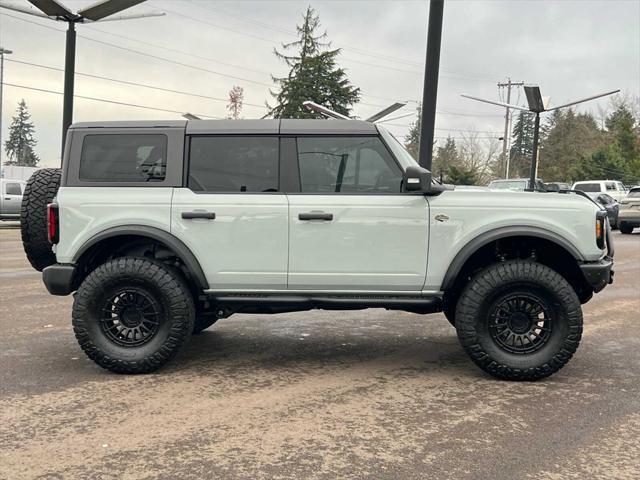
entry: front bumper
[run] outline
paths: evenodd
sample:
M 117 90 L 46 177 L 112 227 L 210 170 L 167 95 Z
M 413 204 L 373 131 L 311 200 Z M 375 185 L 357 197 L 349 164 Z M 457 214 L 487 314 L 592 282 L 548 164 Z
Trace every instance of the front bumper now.
M 609 284 L 613 283 L 613 279 L 614 273 L 613 268 L 613 257 L 607 256 L 596 262 L 583 263 L 579 266 L 585 278 L 596 294 Z
M 44 283 L 50 294 L 63 296 L 68 295 L 75 290 L 74 285 L 74 281 L 76 270 L 75 265 L 69 264 L 54 264 L 45 268 L 42 273 Z

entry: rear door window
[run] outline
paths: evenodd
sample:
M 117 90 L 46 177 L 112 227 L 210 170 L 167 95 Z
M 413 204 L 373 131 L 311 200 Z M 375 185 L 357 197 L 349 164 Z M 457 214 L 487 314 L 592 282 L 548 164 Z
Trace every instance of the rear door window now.
M 274 136 L 238 136 L 192 136 L 189 151 L 189 164 L 188 187 L 194 191 L 224 193 L 247 192 L 278 192 L 279 156 L 279 138 Z
M 167 161 L 167 136 L 158 134 L 91 134 L 84 137 L 80 161 L 79 176 L 80 181 L 97 182 L 120 182 L 124 183 L 137 182 L 160 182 L 165 180 Z

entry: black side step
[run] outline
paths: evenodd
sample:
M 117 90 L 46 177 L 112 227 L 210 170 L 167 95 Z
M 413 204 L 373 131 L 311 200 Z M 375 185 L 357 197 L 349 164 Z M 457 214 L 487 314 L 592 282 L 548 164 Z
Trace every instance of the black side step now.
M 401 310 L 418 313 L 434 313 L 442 310 L 442 301 L 441 297 L 379 296 L 335 296 L 271 295 L 265 294 L 263 295 L 230 295 L 210 296 L 212 302 L 218 306 L 239 312 L 262 312 L 269 313 L 273 311 L 298 311 L 315 309 L 334 310 L 345 310 L 375 308 L 383 308 L 395 310 Z

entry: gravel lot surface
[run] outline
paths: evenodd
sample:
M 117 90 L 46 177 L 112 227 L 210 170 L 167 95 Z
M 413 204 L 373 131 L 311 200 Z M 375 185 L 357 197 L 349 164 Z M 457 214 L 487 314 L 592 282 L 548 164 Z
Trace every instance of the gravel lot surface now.
M 533 383 L 510 383 L 491 379 L 475 367 L 460 348 L 454 330 L 440 314 L 425 316 L 380 310 L 341 312 L 318 311 L 271 316 L 235 315 L 193 338 L 184 353 L 157 374 L 124 377 L 104 371 L 87 359 L 77 345 L 70 324 L 71 297 L 48 296 L 39 274 L 29 267 L 21 247 L 18 230 L 2 228 L 0 238 L 0 478 L 15 479 L 123 479 L 231 478 L 254 479 L 448 478 L 465 479 L 640 479 L 640 229 L 633 236 L 616 233 L 616 281 L 585 306 L 585 329 L 582 344 L 571 362 L 551 379 Z

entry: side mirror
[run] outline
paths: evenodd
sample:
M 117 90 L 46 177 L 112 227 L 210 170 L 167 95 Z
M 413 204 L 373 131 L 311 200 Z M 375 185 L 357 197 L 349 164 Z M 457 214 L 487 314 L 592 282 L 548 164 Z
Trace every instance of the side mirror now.
M 408 166 L 403 175 L 403 181 L 404 191 L 409 192 L 421 192 L 426 193 L 430 191 L 432 180 L 432 176 L 430 171 L 418 166 Z

